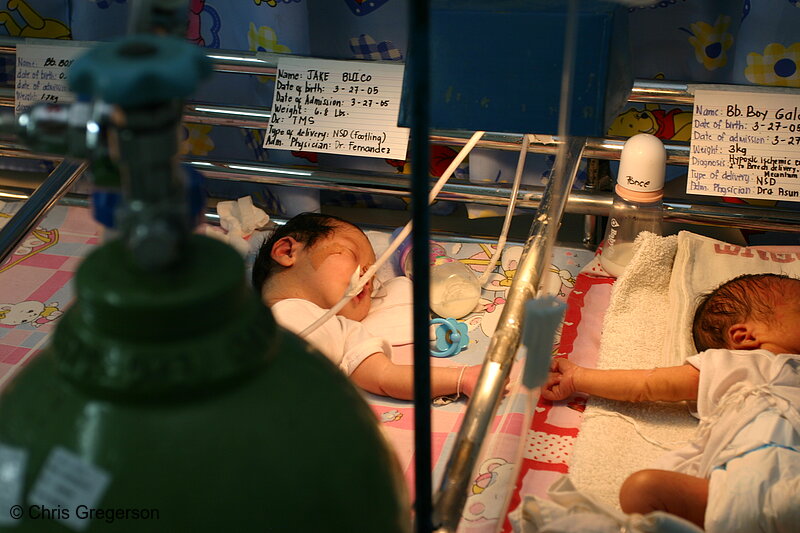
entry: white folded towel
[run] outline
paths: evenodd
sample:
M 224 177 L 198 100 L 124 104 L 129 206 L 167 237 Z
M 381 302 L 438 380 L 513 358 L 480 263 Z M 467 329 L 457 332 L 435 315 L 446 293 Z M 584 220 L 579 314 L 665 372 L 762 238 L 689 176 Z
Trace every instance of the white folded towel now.
M 665 366 L 660 357 L 668 323 L 668 289 L 677 240 L 676 236 L 661 237 L 649 232 L 642 232 L 634 242 L 634 254 L 629 265 L 615 282 L 612 290 L 610 303 L 604 319 L 598 368 L 646 368 L 650 366 Z
M 697 423 L 684 404 L 651 403 L 635 404 L 591 397 L 588 401 L 580 431 L 572 453 L 570 474 L 578 489 L 592 493 L 610 505 L 618 507 L 618 491 L 623 481 L 634 472 L 648 467 L 668 449 L 676 447 L 692 435 Z M 661 351 L 670 317 L 668 313 L 668 292 L 671 269 L 677 243 L 677 236 L 661 237 L 644 232 L 635 241 L 633 258 L 623 274 L 615 281 L 609 306 L 604 319 L 598 368 L 649 368 L 667 366 Z

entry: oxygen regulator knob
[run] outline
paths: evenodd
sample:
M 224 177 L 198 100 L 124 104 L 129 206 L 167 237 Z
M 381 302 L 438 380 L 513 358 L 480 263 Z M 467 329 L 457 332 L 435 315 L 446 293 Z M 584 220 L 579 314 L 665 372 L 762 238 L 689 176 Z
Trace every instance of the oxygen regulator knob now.
M 173 37 L 142 34 L 130 36 L 118 41 L 95 47 L 77 59 L 72 65 L 69 72 L 70 89 L 77 94 L 93 97 L 121 107 L 142 107 L 189 96 L 203 79 L 209 76 L 212 69 L 211 62 L 202 49 L 181 39 Z

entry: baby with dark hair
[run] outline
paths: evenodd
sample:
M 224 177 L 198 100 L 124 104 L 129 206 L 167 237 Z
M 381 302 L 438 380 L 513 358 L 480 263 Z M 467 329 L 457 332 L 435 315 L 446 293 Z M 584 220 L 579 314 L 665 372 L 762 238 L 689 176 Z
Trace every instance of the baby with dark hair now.
M 800 280 L 777 274 L 759 274 L 736 277 L 701 298 L 695 314 L 692 334 L 699 354 L 688 358 L 685 365 L 642 370 L 599 370 L 580 367 L 563 358 L 554 359 L 542 395 L 546 400 L 565 400 L 577 391 L 619 401 L 673 401 L 696 400 L 700 425 L 691 444 L 662 458 L 658 468 L 635 472 L 622 484 L 619 501 L 624 512 L 645 514 L 654 511 L 665 511 L 686 519 L 711 532 L 794 531 L 800 520 L 800 354 Z
M 731 325 L 744 322 L 749 318 L 756 318 L 770 323 L 777 305 L 786 298 L 785 290 L 791 291 L 792 286 L 800 281 L 781 274 L 747 274 L 730 280 L 711 292 L 702 296 L 695 313 L 692 330 L 694 344 L 698 352 L 711 348 L 727 347 Z
M 361 276 L 375 261 L 375 254 L 367 237 L 358 227 L 340 218 L 316 213 L 304 213 L 294 217 L 276 231 L 260 248 L 253 267 L 252 276 L 253 285 L 270 308 L 278 324 L 295 333 L 300 333 L 341 300 L 357 271 Z M 413 399 L 413 366 L 395 364 L 390 360 L 391 346 L 387 341 L 370 333 L 361 322 L 370 310 L 372 298 L 372 280 L 338 312 L 305 338 L 332 361 L 360 387 L 372 393 L 403 399 Z M 470 396 L 474 390 L 481 365 L 431 368 L 431 396 L 463 395 Z

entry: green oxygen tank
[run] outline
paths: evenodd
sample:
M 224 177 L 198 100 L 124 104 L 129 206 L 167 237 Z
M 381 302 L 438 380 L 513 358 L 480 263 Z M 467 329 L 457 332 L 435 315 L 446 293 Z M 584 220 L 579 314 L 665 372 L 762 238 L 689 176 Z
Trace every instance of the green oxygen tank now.
M 172 145 L 180 113 L 170 126 L 156 103 L 138 101 L 128 108 L 108 90 L 104 98 L 124 111 L 124 119 L 106 124 L 116 130 L 114 149 L 129 203 L 139 206 L 121 211 L 121 237 L 97 248 L 82 262 L 75 279 L 76 301 L 60 320 L 48 347 L 22 370 L 0 394 L 0 531 L 158 532 L 285 531 L 397 532 L 410 530 L 411 518 L 406 491 L 397 462 L 381 433 L 374 415 L 348 379 L 327 359 L 301 339 L 277 326 L 268 310 L 246 282 L 244 264 L 238 253 L 224 243 L 188 232 L 168 203 L 154 193 L 159 183 L 136 184 L 162 174 L 168 179 L 174 170 Z M 195 54 L 199 49 L 175 39 L 136 37 L 90 58 L 105 83 L 113 83 L 117 53 L 130 70 L 133 56 Z M 161 65 L 156 79 L 148 69 L 136 79 L 151 80 L 138 88 L 157 87 L 155 100 L 175 97 L 169 90 L 169 75 L 185 79 L 179 69 Z M 161 187 L 168 197 L 180 188 Z

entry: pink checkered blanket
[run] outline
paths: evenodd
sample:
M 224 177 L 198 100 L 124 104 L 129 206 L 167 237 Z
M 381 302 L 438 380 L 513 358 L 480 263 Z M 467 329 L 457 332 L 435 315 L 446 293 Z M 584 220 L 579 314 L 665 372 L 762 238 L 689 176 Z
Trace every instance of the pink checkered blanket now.
M 100 227 L 92 218 L 89 210 L 81 208 L 53 207 L 53 209 L 0 266 L 0 388 L 20 368 L 44 347 L 55 323 L 73 299 L 71 280 L 81 259 L 99 242 Z M 0 203 L 0 227 L 4 226 L 20 204 L 4 204 Z

